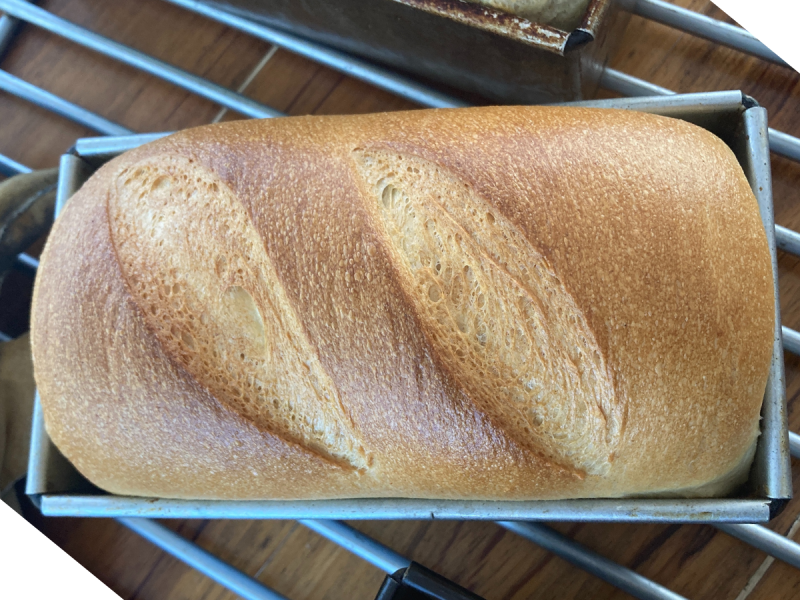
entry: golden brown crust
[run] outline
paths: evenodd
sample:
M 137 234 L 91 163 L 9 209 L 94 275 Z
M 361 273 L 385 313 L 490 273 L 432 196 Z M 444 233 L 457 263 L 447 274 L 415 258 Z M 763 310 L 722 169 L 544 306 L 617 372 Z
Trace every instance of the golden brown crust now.
M 33 353 L 48 432 L 61 450 L 91 481 L 114 493 L 189 498 L 315 498 L 359 496 L 519 499 L 686 493 L 719 479 L 702 494 L 726 492 L 753 449 L 772 347 L 773 306 L 770 259 L 755 200 L 731 151 L 713 135 L 684 122 L 637 113 L 583 109 L 511 107 L 239 122 L 186 131 L 122 155 L 104 167 L 71 199 L 50 236 L 37 279 L 33 311 Z

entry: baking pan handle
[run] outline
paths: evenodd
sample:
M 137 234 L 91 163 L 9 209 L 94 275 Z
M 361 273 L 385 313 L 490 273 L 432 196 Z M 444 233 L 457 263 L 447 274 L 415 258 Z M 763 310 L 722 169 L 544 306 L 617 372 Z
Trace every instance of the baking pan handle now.
M 473 593 L 417 563 L 412 562 L 408 567 L 400 570 L 386 577 L 375 600 L 483 600 L 483 598 Z

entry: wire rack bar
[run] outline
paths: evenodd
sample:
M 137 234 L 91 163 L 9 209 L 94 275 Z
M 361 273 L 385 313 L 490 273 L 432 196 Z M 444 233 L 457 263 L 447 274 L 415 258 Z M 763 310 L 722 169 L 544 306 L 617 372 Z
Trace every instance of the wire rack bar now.
M 644 600 L 685 600 L 685 598 L 635 572 L 612 561 L 588 549 L 571 539 L 544 525 L 538 523 L 505 521 L 498 524 L 582 569 L 635 597 Z
M 599 81 L 600 86 L 608 90 L 618 93 L 623 96 L 633 97 L 646 96 L 658 96 L 671 95 L 675 93 L 671 90 L 627 74 L 612 68 L 607 67 L 603 72 Z
M 246 600 L 287 600 L 286 597 L 267 587 L 257 580 L 242 572 L 193 543 L 163 526 L 149 519 L 121 518 L 117 521 L 151 542 Z
M 606 89 L 620 94 L 624 96 L 633 96 L 672 95 L 673 91 L 610 68 L 605 68 L 600 80 L 600 86 Z M 800 163 L 800 139 L 794 137 L 769 127 L 769 143 L 771 151 Z
M 0 70 L 0 89 L 59 115 L 67 118 L 88 128 L 105 135 L 121 135 L 132 134 L 133 131 L 38 87 L 31 84 L 5 71 Z
M 747 524 L 719 524 L 718 528 L 729 535 L 737 538 L 796 568 L 800 568 L 800 545 L 781 535 L 762 526 Z
M 4 56 L 7 49 L 19 23 L 18 19 L 9 16 L 5 14 L 0 17 L 0 59 Z
M 233 14 L 227 11 L 193 0 L 164 0 L 167 2 L 226 25 L 257 38 L 331 68 L 344 74 L 424 106 L 439 108 L 465 107 L 467 103 L 412 80 L 352 56 Z
M 52 14 L 23 0 L 0 0 L 0 9 L 15 17 L 128 65 L 163 79 L 213 102 L 250 117 L 263 118 L 282 116 L 282 113 L 248 98 L 139 51 L 107 38 Z
M 782 336 L 783 346 L 785 350 L 794 354 L 800 356 L 800 332 L 784 326 L 782 328 Z
M 789 436 L 790 454 L 795 458 L 800 459 L 800 436 L 796 433 L 789 431 Z
M 775 225 L 775 239 L 777 248 L 785 252 L 800 256 L 800 234 L 794 231 L 779 225 Z M 785 350 L 796 355 L 800 355 L 800 332 L 794 330 L 784 326 L 782 329 L 783 346 Z
M 800 140 L 783 132 L 770 128 L 769 131 L 769 138 L 770 148 L 773 152 L 796 161 L 800 161 Z
M 797 256 L 800 256 L 800 234 L 794 231 L 779 225 L 775 225 L 775 237 L 776 245 L 779 249 Z
M 723 22 L 684 8 L 659 0 L 638 0 L 633 7 L 632 12 L 643 17 L 692 34 L 739 51 L 744 52 L 779 65 L 789 67 L 786 62 L 746 30 Z
M 170 135 L 171 132 L 156 132 L 158 133 L 141 134 L 129 136 L 107 137 L 83 138 L 76 141 L 75 150 L 81 157 L 90 157 L 95 160 L 102 161 L 108 160 L 126 151 L 144 144 L 149 143 L 165 136 Z
M 19 265 L 28 270 L 35 273 L 39 266 L 39 260 L 31 256 L 26 253 L 21 253 L 17 256 L 16 260 Z
M 330 520 L 299 520 L 301 524 L 363 559 L 369 562 L 386 573 L 391 574 L 410 565 L 411 561 L 366 535 L 346 524 L 340 521 Z
M 5 176 L 9 177 L 15 175 L 23 173 L 28 173 L 32 171 L 30 168 L 10 158 L 0 154 L 0 173 Z

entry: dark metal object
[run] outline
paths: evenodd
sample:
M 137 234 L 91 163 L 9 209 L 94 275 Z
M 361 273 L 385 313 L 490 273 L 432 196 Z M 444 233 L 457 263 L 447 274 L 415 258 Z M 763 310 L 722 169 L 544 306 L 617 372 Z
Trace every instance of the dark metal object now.
M 300 523 L 324 537 L 372 564 L 387 574 L 376 600 L 481 600 L 480 598 L 434 572 L 411 561 L 398 553 L 343 522 L 331 520 L 301 520 Z
M 381 588 L 375 600 L 483 600 L 481 597 L 442 577 L 436 573 L 412 561 L 408 567 L 386 576 Z
M 287 31 L 307 39 L 420 77 L 494 101 L 510 103 L 542 103 L 577 100 L 594 96 L 602 70 L 619 43 L 630 14 L 620 10 L 620 0 L 592 0 L 580 27 L 570 33 L 497 11 L 456 0 L 371 0 L 367 5 L 361 0 L 341 0 L 334 3 L 323 0 L 202 0 L 203 4 L 219 7 L 277 29 Z
M 58 169 L 51 169 L 46 171 L 36 171 L 29 173 L 16 175 L 0 184 L 0 284 L 6 272 L 18 261 L 18 255 L 31 245 L 48 230 L 53 220 Z

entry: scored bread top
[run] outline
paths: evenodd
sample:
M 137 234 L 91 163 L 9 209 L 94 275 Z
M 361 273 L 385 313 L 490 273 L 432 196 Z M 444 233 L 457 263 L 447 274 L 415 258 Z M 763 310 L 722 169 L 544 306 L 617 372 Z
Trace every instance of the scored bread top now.
M 134 150 L 108 163 L 70 200 L 49 238 L 37 277 L 32 324 L 35 368 L 48 432 L 62 452 L 94 483 L 114 493 L 189 498 L 316 498 L 367 496 L 506 499 L 721 493 L 744 480 L 752 457 L 771 354 L 774 317 L 771 264 L 756 201 L 731 151 L 712 134 L 685 122 L 632 112 L 576 108 L 506 107 L 238 122 L 188 130 Z

